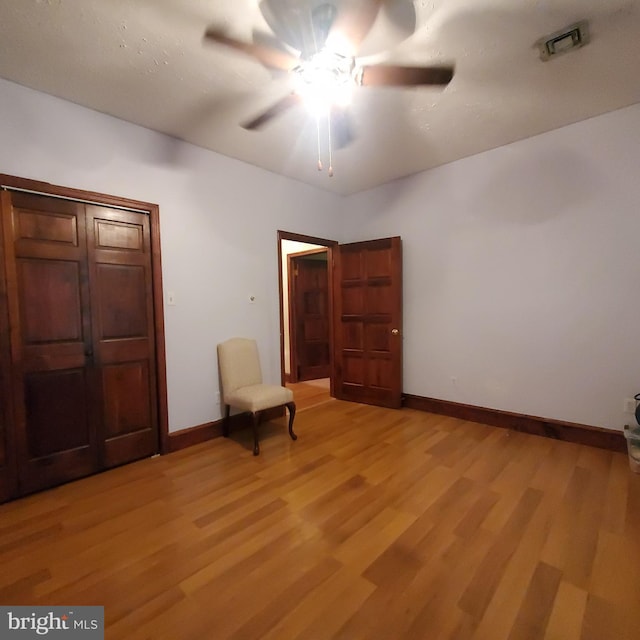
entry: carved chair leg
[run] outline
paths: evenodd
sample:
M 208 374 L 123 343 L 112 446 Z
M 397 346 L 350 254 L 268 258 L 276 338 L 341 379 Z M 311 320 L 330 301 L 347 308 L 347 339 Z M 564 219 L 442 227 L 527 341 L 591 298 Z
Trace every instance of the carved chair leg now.
M 295 416 L 296 411 L 296 407 L 295 402 L 290 402 L 285 405 L 289 411 L 289 423 L 288 427 L 290 436 L 293 441 L 297 440 L 297 436 L 293 430 L 293 424 Z
M 260 451 L 258 439 L 258 427 L 260 420 L 260 412 L 256 412 L 252 414 L 252 421 L 254 436 L 254 444 L 253 455 L 255 456 L 259 455 Z
M 229 437 L 229 423 L 230 409 L 230 405 L 226 403 L 225 408 L 225 416 L 224 416 L 222 428 L 224 437 Z

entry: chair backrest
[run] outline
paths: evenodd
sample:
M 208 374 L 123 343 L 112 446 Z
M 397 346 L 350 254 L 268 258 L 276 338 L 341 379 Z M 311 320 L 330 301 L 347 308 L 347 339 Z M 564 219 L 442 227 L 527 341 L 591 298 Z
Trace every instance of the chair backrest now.
M 223 396 L 243 387 L 262 383 L 262 376 L 256 340 L 244 338 L 232 338 L 217 345 L 218 360 L 221 379 Z

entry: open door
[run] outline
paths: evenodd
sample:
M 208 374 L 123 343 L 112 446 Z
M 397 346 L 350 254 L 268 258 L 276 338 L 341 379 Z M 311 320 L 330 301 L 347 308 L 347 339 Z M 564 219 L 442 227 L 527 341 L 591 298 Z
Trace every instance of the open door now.
M 341 245 L 334 249 L 333 287 L 334 291 L 334 394 L 339 399 L 395 408 L 401 407 L 402 379 L 402 269 L 401 238 L 393 237 Z

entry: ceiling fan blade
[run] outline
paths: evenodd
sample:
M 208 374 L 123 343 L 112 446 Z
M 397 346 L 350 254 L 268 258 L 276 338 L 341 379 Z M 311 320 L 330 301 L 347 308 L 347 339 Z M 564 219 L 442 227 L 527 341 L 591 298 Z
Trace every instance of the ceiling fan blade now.
M 354 0 L 341 6 L 333 23 L 327 39 L 327 47 L 344 55 L 355 56 L 361 44 L 373 26 L 383 4 L 383 0 Z M 343 50 L 346 43 L 350 51 Z
M 361 85 L 366 86 L 410 86 L 433 85 L 447 85 L 454 76 L 454 66 L 441 66 L 419 67 L 379 64 L 361 67 Z
M 297 54 L 289 50 L 294 48 L 289 45 L 287 45 L 285 41 L 276 37 L 275 35 L 258 29 L 252 29 L 252 43 L 258 46 L 274 50 L 291 56 L 296 59 L 296 63 L 299 63 Z
M 257 117 L 249 121 L 242 124 L 242 128 L 249 130 L 255 130 L 260 128 L 269 122 L 270 120 L 296 105 L 300 102 L 300 97 L 296 94 L 291 93 L 279 100 Z
M 224 45 L 244 53 L 253 57 L 263 64 L 266 68 L 288 71 L 297 66 L 299 62 L 297 58 L 281 50 L 276 49 L 258 44 L 238 40 L 230 37 L 222 30 L 215 27 L 209 27 L 205 33 L 204 38 L 213 42 Z

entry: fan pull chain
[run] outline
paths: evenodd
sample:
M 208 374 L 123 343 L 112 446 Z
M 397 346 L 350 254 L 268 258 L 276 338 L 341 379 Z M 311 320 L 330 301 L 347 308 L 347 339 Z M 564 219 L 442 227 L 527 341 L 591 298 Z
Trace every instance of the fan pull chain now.
M 332 163 L 332 143 L 331 120 L 330 112 L 327 112 L 327 123 L 328 145 L 329 166 L 328 167 L 328 176 L 333 177 L 334 173 Z M 317 167 L 318 171 L 323 171 L 323 165 L 321 157 L 321 144 L 320 121 L 320 117 L 316 117 L 317 137 L 317 146 L 318 158 Z
M 332 146 L 331 123 L 331 114 L 329 110 L 327 113 L 328 144 L 329 162 L 328 173 L 329 177 L 333 177 L 332 154 Z

